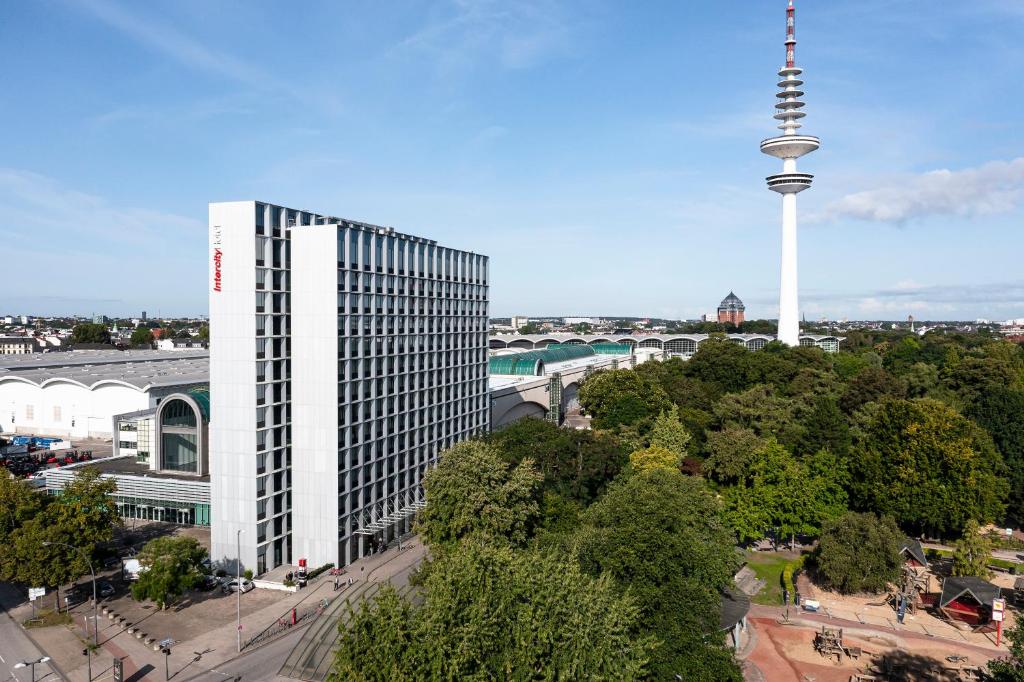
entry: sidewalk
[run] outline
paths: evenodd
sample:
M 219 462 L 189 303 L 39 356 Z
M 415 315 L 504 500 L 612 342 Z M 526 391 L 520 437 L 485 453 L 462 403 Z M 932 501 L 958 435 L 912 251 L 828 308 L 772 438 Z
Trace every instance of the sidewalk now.
M 124 658 L 124 679 L 128 682 L 164 679 L 165 664 L 170 677 L 182 680 L 205 669 L 217 667 L 238 656 L 235 620 L 172 645 L 170 656 L 166 657 L 100 614 L 99 649 L 92 657 L 92 679 L 110 679 L 114 657 Z M 334 577 L 325 572 L 309 583 L 308 587 L 295 593 L 279 592 L 284 597 L 246 613 L 246 597 L 263 590 L 258 589 L 243 595 L 242 636 L 243 641 L 289 615 L 293 607 L 301 609 L 322 599 L 332 600 L 343 596 L 345 590 L 333 591 Z M 86 658 L 81 654 L 87 640 L 83 615 L 91 618 L 91 604 L 84 613 L 72 611 L 76 625 L 33 629 L 31 635 L 41 649 L 51 656 L 70 682 L 87 682 Z M 347 567 L 338 581 L 345 582 L 351 577 L 358 581 L 383 582 L 402 573 L 401 585 L 408 583 L 408 576 L 425 555 L 425 549 L 414 536 L 399 554 L 397 547 L 366 558 Z M 11 611 L 14 619 L 25 620 L 31 608 L 24 604 Z M 161 612 L 161 619 L 188 617 L 188 606 L 181 613 Z M 234 598 L 218 607 L 234 609 Z M 154 630 L 151 634 L 159 640 L 163 634 Z

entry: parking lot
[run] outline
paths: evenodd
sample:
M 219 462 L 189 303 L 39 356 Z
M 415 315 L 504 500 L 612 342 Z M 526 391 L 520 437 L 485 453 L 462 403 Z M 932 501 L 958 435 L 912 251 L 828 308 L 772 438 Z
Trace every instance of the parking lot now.
M 72 447 L 55 450 L 49 449 L 41 439 L 52 440 L 61 440 L 36 434 L 29 443 L 22 443 L 26 436 L 5 436 L 5 439 L 12 442 L 0 449 L 0 465 L 19 478 L 32 478 L 33 474 L 43 470 L 61 467 L 69 464 L 109 457 L 112 453 L 112 444 L 110 440 L 96 439 L 76 439 L 72 442 Z M 32 479 L 42 481 L 38 476 Z

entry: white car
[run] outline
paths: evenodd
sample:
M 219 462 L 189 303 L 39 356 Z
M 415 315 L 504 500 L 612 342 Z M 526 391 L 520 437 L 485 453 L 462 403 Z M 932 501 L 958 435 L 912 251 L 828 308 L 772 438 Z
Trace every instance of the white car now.
M 233 593 L 239 590 L 239 579 L 232 578 L 228 582 L 224 583 L 223 588 L 224 592 Z M 245 578 L 241 578 L 241 592 L 245 593 L 252 590 L 255 587 L 252 581 Z

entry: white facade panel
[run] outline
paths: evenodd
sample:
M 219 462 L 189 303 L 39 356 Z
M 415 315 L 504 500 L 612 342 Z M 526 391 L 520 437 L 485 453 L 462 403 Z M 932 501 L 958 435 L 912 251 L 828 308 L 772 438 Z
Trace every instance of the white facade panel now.
M 256 299 L 255 242 L 255 201 L 210 204 L 209 274 L 211 414 L 210 427 L 210 454 L 211 496 L 216 502 L 211 511 L 211 555 L 214 561 L 223 562 L 236 557 L 236 532 L 241 529 L 241 560 L 244 567 L 256 570 L 257 555 L 256 494 L 256 410 L 255 303 Z
M 337 226 L 319 225 L 293 230 L 291 237 L 292 251 L 291 315 L 292 327 L 292 380 L 293 440 L 292 447 L 294 547 L 295 558 L 306 558 L 312 567 L 338 562 L 338 488 L 339 466 L 338 427 L 339 383 L 337 371 L 339 350 L 338 321 L 338 301 Z

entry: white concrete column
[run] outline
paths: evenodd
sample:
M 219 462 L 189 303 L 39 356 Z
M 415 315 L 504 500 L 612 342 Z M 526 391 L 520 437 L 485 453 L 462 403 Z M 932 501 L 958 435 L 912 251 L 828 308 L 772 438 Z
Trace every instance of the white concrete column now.
M 782 194 L 783 208 L 780 301 L 778 339 L 790 346 L 799 346 L 799 316 L 797 266 L 797 213 L 796 209 L 797 195 L 793 193 Z

